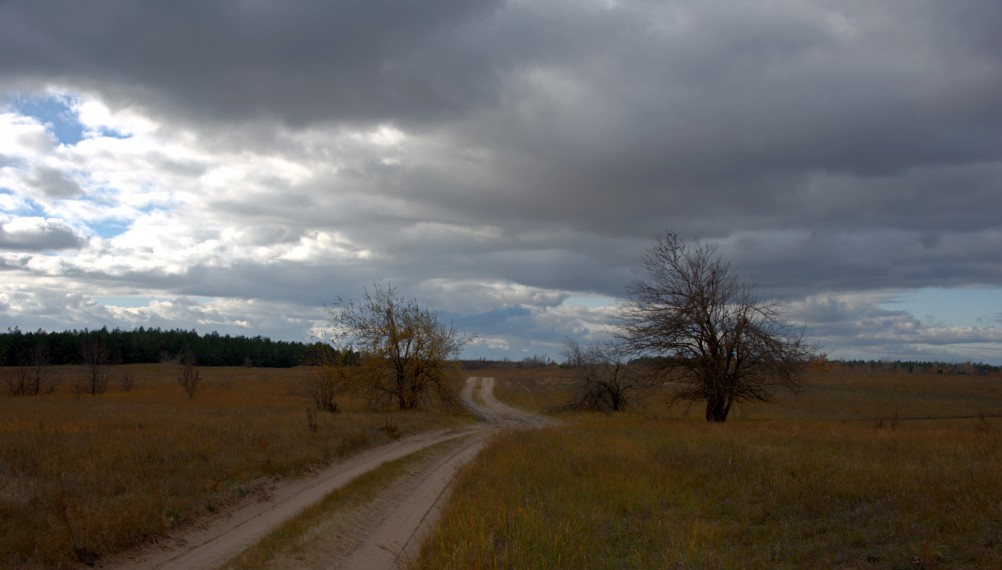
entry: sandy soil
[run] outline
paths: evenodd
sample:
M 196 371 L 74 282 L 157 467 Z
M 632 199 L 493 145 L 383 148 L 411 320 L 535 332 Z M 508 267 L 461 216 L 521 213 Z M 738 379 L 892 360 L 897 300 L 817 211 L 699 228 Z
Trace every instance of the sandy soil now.
M 445 442 L 411 471 L 370 503 L 343 513 L 336 513 L 311 533 L 311 538 L 292 558 L 275 560 L 275 568 L 322 568 L 367 569 L 396 568 L 417 553 L 422 542 L 437 521 L 456 471 L 475 457 L 492 433 L 502 428 L 537 428 L 548 424 L 547 419 L 514 409 L 497 401 L 493 393 L 493 378 L 468 378 L 461 394 L 463 403 L 484 422 L 470 427 L 425 433 L 365 452 L 333 465 L 310 478 L 279 484 L 265 500 L 247 504 L 202 526 L 158 544 L 108 560 L 102 567 L 129 569 L 195 569 L 219 567 L 299 512 L 361 475 L 383 464 Z M 477 402 L 473 392 L 478 388 L 482 404 Z

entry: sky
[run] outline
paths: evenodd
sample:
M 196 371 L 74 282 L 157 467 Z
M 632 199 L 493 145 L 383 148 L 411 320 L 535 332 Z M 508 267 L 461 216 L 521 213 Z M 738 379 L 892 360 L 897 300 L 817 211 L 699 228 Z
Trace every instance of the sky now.
M 975 361 L 1002 364 L 1002 22 L 1002 3 L 973 0 L 821 1 L 363 0 L 77 1 L 4 0 L 0 13 L 0 326 L 32 330 L 157 327 L 306 341 L 328 332 L 328 308 L 339 297 L 356 299 L 375 284 L 391 284 L 474 338 L 463 356 L 520 359 L 544 354 L 558 360 L 568 337 L 583 343 L 604 337 L 631 281 L 642 278 L 641 256 L 662 231 L 714 243 L 737 275 L 752 282 L 759 297 L 780 303 L 790 321 L 833 358 Z

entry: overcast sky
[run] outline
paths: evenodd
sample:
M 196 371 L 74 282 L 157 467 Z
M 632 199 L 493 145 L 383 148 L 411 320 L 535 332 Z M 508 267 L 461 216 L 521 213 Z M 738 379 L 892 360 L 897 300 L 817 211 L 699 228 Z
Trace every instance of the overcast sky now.
M 465 356 L 518 359 L 541 353 L 558 358 L 565 338 L 586 341 L 602 334 L 629 281 L 640 277 L 640 257 L 663 230 L 715 242 L 739 274 L 755 282 L 761 295 L 785 303 L 789 317 L 834 357 L 1002 361 L 1002 2 L 981 0 L 725 1 L 230 0 L 226 1 L 7 0 L 0 2 L 0 323 L 21 330 L 151 326 L 305 341 L 326 326 L 325 303 L 361 294 L 363 286 L 389 282 L 477 337 Z

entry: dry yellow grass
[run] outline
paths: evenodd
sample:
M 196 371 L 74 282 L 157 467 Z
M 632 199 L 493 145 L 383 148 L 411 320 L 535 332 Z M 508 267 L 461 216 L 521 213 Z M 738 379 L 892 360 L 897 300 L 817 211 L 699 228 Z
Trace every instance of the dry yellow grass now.
M 800 398 L 784 398 L 777 406 L 748 406 L 725 425 L 714 425 L 651 405 L 644 413 L 628 415 L 573 415 L 575 423 L 542 431 L 511 434 L 498 439 L 462 474 L 439 531 L 426 545 L 419 568 L 1002 568 L 1002 419 L 906 420 L 901 417 L 1002 415 L 1002 377 L 814 374 Z M 497 373 L 514 384 L 532 382 L 552 399 L 562 390 L 558 376 Z
M 139 382 L 129 393 L 119 390 L 114 376 L 106 395 L 74 397 L 69 385 L 83 371 L 74 367 L 54 367 L 47 373 L 62 376 L 61 388 L 54 395 L 21 398 L 0 397 L 0 568 L 64 567 L 124 549 L 211 514 L 248 495 L 265 495 L 277 479 L 302 473 L 344 455 L 388 441 L 387 420 L 404 435 L 467 420 L 459 417 L 421 412 L 367 413 L 359 402 L 342 401 L 343 414 L 316 413 L 316 432 L 310 429 L 306 411 L 313 405 L 300 388 L 311 372 L 306 368 L 284 369 L 201 368 L 202 381 L 195 399 L 189 400 L 177 382 L 177 367 L 162 365 L 117 366 L 112 376 L 130 372 Z

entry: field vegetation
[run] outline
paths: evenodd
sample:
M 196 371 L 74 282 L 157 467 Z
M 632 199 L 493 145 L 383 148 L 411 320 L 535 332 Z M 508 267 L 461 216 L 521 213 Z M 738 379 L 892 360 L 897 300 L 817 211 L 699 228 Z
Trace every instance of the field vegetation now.
M 771 405 L 749 404 L 736 408 L 727 424 L 706 424 L 701 410 L 664 404 L 672 386 L 646 394 L 645 403 L 628 414 L 558 413 L 568 423 L 543 430 L 500 435 L 461 475 L 438 532 L 427 542 L 416 568 L 1001 568 L 1002 559 L 1002 377 L 873 371 L 835 365 L 812 370 L 799 397 L 788 396 Z M 551 367 L 494 372 L 499 399 L 531 409 L 556 411 L 575 394 L 570 373 Z
M 727 424 L 706 424 L 700 406 L 667 405 L 671 384 L 640 393 L 627 413 L 586 413 L 569 408 L 580 388 L 572 371 L 553 366 L 480 370 L 472 374 L 495 377 L 498 398 L 517 407 L 554 414 L 563 424 L 544 430 L 502 434 L 461 475 L 440 529 L 427 544 L 417 568 L 1000 568 L 1002 564 L 1002 381 L 1000 375 L 943 374 L 822 363 L 809 373 L 799 396 L 783 396 L 774 404 L 747 403 L 734 409 Z M 94 397 L 73 387 L 92 373 L 84 366 L 45 366 L 41 383 L 55 390 L 35 396 L 0 396 L 0 568 L 73 568 L 164 535 L 244 501 L 263 499 L 280 479 L 305 474 L 331 460 L 403 435 L 467 421 L 463 416 L 417 411 L 371 411 L 364 400 L 339 393 L 336 414 L 319 409 L 309 391 L 316 369 L 199 368 L 198 393 L 190 399 L 179 382 L 178 365 L 107 366 L 107 391 Z
M 307 390 L 315 371 L 307 367 L 284 369 L 236 368 L 199 368 L 198 393 L 191 399 L 179 383 L 178 365 L 111 365 L 106 393 L 91 397 L 73 389 L 74 382 L 90 374 L 84 366 L 46 366 L 45 384 L 57 386 L 51 394 L 27 397 L 0 396 L 0 568 L 57 568 L 97 562 L 105 555 L 162 537 L 171 531 L 225 510 L 238 501 L 262 499 L 279 479 L 304 474 L 339 457 L 416 432 L 468 421 L 464 416 L 418 411 L 370 411 L 364 402 L 343 395 L 338 399 L 340 413 L 318 412 Z M 17 373 L 8 367 L 0 375 Z

